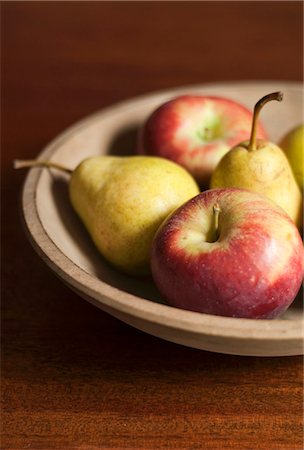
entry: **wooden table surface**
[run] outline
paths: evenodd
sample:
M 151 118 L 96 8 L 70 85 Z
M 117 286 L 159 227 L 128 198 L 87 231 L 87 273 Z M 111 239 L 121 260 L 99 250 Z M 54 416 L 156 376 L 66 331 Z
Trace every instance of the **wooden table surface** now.
M 164 449 L 302 449 L 302 380 L 303 362 L 301 357 L 269 358 L 240 357 L 210 353 L 176 345 L 145 334 L 122 323 L 89 304 L 63 285 L 40 260 L 26 240 L 20 221 L 19 202 L 24 173 L 12 171 L 12 160 L 17 157 L 28 158 L 36 156 L 49 140 L 77 120 L 112 103 L 151 91 L 188 84 L 228 80 L 302 80 L 302 22 L 303 4 L 299 2 L 52 2 L 2 2 L 2 191 L 2 442 L 1 449 L 92 449 L 99 448 Z

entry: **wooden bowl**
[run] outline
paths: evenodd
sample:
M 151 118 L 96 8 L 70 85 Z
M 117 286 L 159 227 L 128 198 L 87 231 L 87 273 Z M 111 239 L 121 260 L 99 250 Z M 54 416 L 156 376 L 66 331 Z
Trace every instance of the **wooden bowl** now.
M 303 337 L 302 294 L 298 297 L 283 316 L 275 320 L 256 320 L 221 317 L 187 311 L 168 306 L 164 303 L 150 277 L 136 278 L 124 275 L 109 266 L 95 248 L 82 224 L 70 206 L 67 188 L 68 176 L 56 170 L 34 168 L 29 171 L 23 188 L 22 205 L 24 221 L 28 236 L 40 256 L 47 264 L 67 285 L 81 296 L 98 307 L 128 324 L 151 334 L 173 342 L 200 349 L 218 352 L 241 355 L 270 356 L 296 355 L 303 353 Z M 279 90 L 284 91 L 284 101 L 280 104 L 273 102 L 267 105 L 260 115 L 272 141 L 276 142 L 288 130 L 302 121 L 303 92 L 299 84 L 288 82 L 247 82 L 238 83 L 212 84 L 179 88 L 144 96 L 110 107 L 83 120 L 65 131 L 48 145 L 38 156 L 42 159 L 50 159 L 73 169 L 83 159 L 94 155 L 107 154 L 125 155 L 134 153 L 138 127 L 152 110 L 163 102 L 180 94 L 195 93 L 225 96 L 240 102 L 251 108 L 259 98 L 268 93 Z

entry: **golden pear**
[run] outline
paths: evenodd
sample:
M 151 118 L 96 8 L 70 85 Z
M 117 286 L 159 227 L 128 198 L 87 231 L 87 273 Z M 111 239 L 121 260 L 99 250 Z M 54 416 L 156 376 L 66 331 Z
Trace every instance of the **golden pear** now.
M 74 171 L 52 161 L 34 160 L 14 160 L 15 168 L 31 167 L 38 166 L 57 169 L 66 172 L 70 175 L 69 192 L 71 204 L 83 222 L 96 246 L 108 262 L 126 273 L 136 275 L 147 274 L 150 270 L 150 250 L 154 236 L 158 228 L 167 216 L 189 199 L 199 194 L 200 190 L 193 177 L 181 166 L 164 158 L 148 156 L 131 156 L 127 157 L 105 156 L 87 158 L 79 164 Z
M 72 173 L 69 186 L 70 199 L 73 206 L 88 230 L 96 246 L 105 258 L 116 267 L 129 274 L 144 274 L 149 272 L 150 249 L 154 235 L 162 221 L 174 210 L 185 202 L 199 193 L 199 188 L 190 174 L 180 166 L 163 158 L 143 156 L 117 157 L 106 156 L 88 158 L 80 164 Z

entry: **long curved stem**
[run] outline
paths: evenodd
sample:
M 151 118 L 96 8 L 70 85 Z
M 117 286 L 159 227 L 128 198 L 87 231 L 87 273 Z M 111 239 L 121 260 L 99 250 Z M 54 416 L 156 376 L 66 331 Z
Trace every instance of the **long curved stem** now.
M 253 116 L 251 133 L 250 140 L 248 147 L 248 150 L 251 151 L 256 149 L 256 135 L 258 118 L 260 111 L 266 103 L 273 100 L 280 101 L 280 103 L 283 99 L 283 93 L 281 92 L 275 92 L 265 96 L 258 101 L 255 106 Z
M 71 174 L 73 171 L 70 169 L 61 165 L 51 161 L 39 160 L 21 160 L 18 159 L 14 160 L 14 168 L 17 169 L 23 168 L 40 167 L 52 168 Z

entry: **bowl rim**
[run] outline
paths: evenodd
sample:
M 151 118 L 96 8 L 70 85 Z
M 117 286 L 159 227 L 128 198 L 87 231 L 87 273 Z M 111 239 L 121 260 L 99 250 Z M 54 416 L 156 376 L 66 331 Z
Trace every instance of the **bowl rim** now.
M 36 251 L 43 260 L 64 282 L 77 291 L 83 293 L 87 299 L 101 308 L 106 307 L 119 312 L 173 329 L 195 332 L 201 334 L 242 339 L 253 338 L 259 340 L 271 340 L 276 339 L 293 340 L 303 336 L 304 326 L 304 319 L 293 320 L 279 319 L 272 320 L 235 318 L 205 314 L 176 308 L 168 305 L 162 304 L 128 293 L 108 284 L 80 267 L 59 249 L 45 229 L 39 215 L 36 192 L 43 169 L 35 167 L 30 169 L 24 181 L 21 199 L 22 217 L 27 236 Z M 124 100 L 102 109 L 78 121 L 66 129 L 46 145 L 38 155 L 37 159 L 51 159 L 60 146 L 75 133 L 95 121 L 111 114 L 117 110 L 127 110 L 143 103 L 152 98 L 174 95 L 178 95 L 186 90 L 192 93 L 206 87 L 211 89 L 223 84 L 223 82 L 192 85 L 157 91 Z M 239 81 L 224 82 L 229 87 L 252 88 L 252 83 L 263 85 L 283 84 L 287 88 L 293 90 L 302 89 L 302 84 L 294 81 Z

